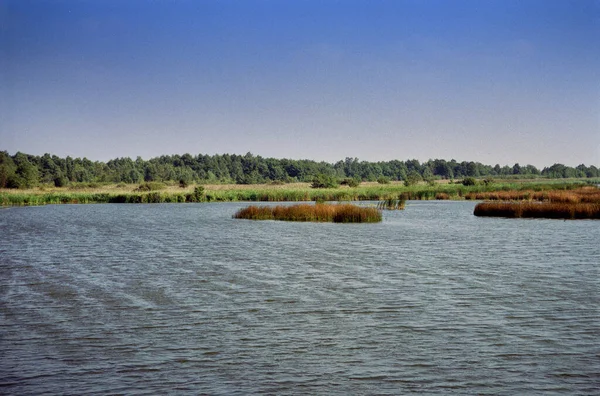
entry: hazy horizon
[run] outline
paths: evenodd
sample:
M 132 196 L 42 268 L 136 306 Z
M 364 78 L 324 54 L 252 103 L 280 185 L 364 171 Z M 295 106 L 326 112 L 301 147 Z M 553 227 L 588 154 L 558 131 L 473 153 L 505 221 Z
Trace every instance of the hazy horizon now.
M 532 164 L 540 169 L 553 164 L 600 166 L 600 1 L 412 1 L 310 1 L 296 2 L 260 1 L 50 1 L 6 0 L 0 4 L 0 150 L 40 155 L 46 153 L 104 161 L 120 157 L 147 158 L 177 154 L 232 154 L 335 162 L 351 156 L 366 161 L 453 159 L 493 165 Z

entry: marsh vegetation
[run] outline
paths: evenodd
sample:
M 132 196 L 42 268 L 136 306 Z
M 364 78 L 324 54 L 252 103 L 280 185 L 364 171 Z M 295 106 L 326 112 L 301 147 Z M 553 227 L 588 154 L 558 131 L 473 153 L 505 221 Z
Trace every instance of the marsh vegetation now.
M 0 205 L 9 206 L 78 203 L 170 203 L 250 201 L 277 202 L 302 201 L 359 201 L 368 200 L 381 201 L 391 197 L 406 200 L 430 200 L 495 199 L 505 200 L 511 197 L 522 197 L 527 200 L 531 197 L 571 197 L 570 192 L 588 184 L 589 180 L 537 180 L 533 181 L 512 181 L 508 183 L 478 184 L 466 187 L 461 183 L 439 183 L 429 184 L 422 183 L 406 187 L 401 181 L 382 184 L 375 182 L 364 182 L 355 187 L 344 185 L 328 188 L 314 188 L 308 183 L 269 184 L 249 185 L 190 185 L 182 188 L 179 183 L 141 184 L 115 184 L 81 183 L 71 185 L 67 187 L 53 187 L 41 186 L 28 189 L 0 189 Z M 579 199 L 587 199 L 584 194 L 578 194 Z M 598 190 L 594 187 L 590 187 L 589 191 Z
M 582 203 L 546 203 L 522 201 L 524 202 L 486 202 L 477 204 L 474 210 L 474 216 L 502 217 L 513 218 L 539 218 L 562 219 L 600 219 L 600 204 Z
M 381 210 L 403 210 L 405 209 L 406 201 L 405 199 L 392 197 L 388 197 L 378 203 L 377 208 Z
M 566 219 L 600 219 L 600 189 L 591 186 L 571 190 L 555 191 L 505 191 L 470 194 L 470 199 L 485 199 L 489 201 L 477 204 L 474 210 L 474 215 L 481 216 L 518 218 L 543 218 Z
M 308 222 L 360 223 L 367 223 L 380 222 L 382 219 L 382 214 L 378 209 L 371 207 L 362 207 L 350 204 L 297 204 L 299 205 L 287 206 L 280 205 L 276 206 L 251 206 L 241 209 L 232 216 L 237 219 L 262 220 L 274 220 Z

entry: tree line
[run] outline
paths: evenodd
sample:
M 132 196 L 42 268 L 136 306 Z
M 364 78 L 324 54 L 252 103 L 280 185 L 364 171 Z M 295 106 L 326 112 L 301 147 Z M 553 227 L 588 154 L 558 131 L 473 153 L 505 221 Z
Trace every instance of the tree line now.
M 248 153 L 244 155 L 229 154 L 211 155 L 199 154 L 165 155 L 147 160 L 137 157 L 134 161 L 130 158 L 116 158 L 107 162 L 93 161 L 86 158 L 59 157 L 49 154 L 38 156 L 18 152 L 12 156 L 6 151 L 0 151 L 0 188 L 29 188 L 41 185 L 65 186 L 71 183 L 138 183 L 152 181 L 190 183 L 224 183 L 251 184 L 273 182 L 312 182 L 318 175 L 340 180 L 349 179 L 361 181 L 390 180 L 415 180 L 458 179 L 468 177 L 503 178 L 526 177 L 570 178 L 600 177 L 598 167 L 581 165 L 572 168 L 558 163 L 540 170 L 532 165 L 490 166 L 478 162 L 435 159 L 422 163 L 415 159 L 403 161 L 399 160 L 372 162 L 349 158 L 332 163 L 302 160 L 266 158 Z

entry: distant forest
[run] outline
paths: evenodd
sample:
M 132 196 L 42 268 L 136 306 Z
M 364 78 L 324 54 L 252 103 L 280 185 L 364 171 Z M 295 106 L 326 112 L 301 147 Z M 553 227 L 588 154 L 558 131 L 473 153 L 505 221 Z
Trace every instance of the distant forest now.
M 332 163 L 301 160 L 266 158 L 248 153 L 244 155 L 227 154 L 217 155 L 166 155 L 147 160 L 126 158 L 117 158 L 107 162 L 91 161 L 85 158 L 61 158 L 47 153 L 42 156 L 30 155 L 19 152 L 11 156 L 7 151 L 0 151 L 0 188 L 29 188 L 45 184 L 64 186 L 74 183 L 137 183 L 153 181 L 191 183 L 226 183 L 249 184 L 275 182 L 309 182 L 318 176 L 324 175 L 341 180 L 350 178 L 361 181 L 373 181 L 383 178 L 390 180 L 404 180 L 417 178 L 421 180 L 448 179 L 458 179 L 466 177 L 501 178 L 524 178 L 528 177 L 569 178 L 600 177 L 598 167 L 581 165 L 574 168 L 558 163 L 540 170 L 531 165 L 495 166 L 485 165 L 478 162 L 461 162 L 436 159 L 421 163 L 417 160 L 397 160 L 374 162 L 360 161 L 356 158 L 349 158 Z

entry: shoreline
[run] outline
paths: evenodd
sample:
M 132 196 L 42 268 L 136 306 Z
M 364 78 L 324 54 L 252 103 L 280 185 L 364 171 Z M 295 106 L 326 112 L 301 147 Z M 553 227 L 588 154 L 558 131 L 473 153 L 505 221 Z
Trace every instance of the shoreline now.
M 388 184 L 364 183 L 357 187 L 342 186 L 335 188 L 311 188 L 308 183 L 301 183 L 269 185 L 192 185 L 185 188 L 172 185 L 153 191 L 136 191 L 137 185 L 109 185 L 89 187 L 76 186 L 56 188 L 37 188 L 25 190 L 0 189 L 0 206 L 25 206 L 53 204 L 131 203 L 185 203 L 208 202 L 265 202 L 360 201 L 394 199 L 417 200 L 475 200 L 495 192 L 510 196 L 512 192 L 520 192 L 516 196 L 534 199 L 538 196 L 543 197 L 539 192 L 563 192 L 583 187 L 594 189 L 599 188 L 584 179 L 566 181 L 559 179 L 544 180 L 514 183 L 499 182 L 487 184 L 480 183 L 469 186 L 453 183 L 420 184 L 406 187 L 400 181 Z

